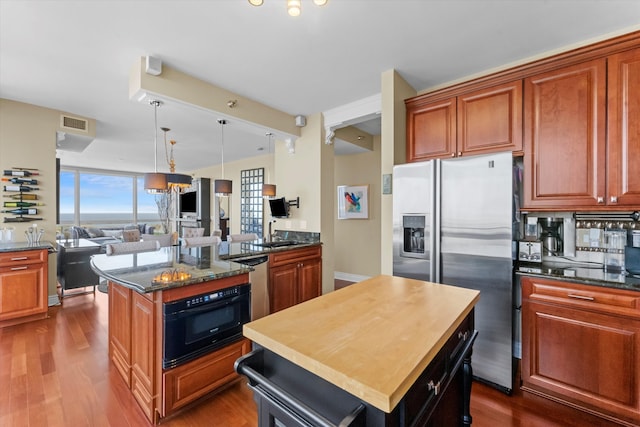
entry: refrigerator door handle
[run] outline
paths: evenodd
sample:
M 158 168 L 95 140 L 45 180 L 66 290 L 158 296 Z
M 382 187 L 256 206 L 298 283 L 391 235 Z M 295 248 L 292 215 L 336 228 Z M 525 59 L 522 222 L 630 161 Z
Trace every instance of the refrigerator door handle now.
M 430 231 L 429 248 L 431 257 L 430 270 L 431 281 L 437 283 L 441 283 L 441 190 L 441 159 L 436 159 L 433 164 L 431 182 L 433 187 L 431 188 L 432 199 L 431 203 L 432 209 L 430 220 Z

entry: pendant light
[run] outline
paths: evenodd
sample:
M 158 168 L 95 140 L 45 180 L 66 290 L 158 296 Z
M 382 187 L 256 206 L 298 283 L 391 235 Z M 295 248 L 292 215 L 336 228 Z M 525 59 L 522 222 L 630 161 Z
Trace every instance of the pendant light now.
M 158 173 L 157 168 L 157 108 L 163 103 L 158 100 L 151 100 L 150 105 L 154 106 L 154 173 L 145 173 L 144 178 L 144 187 L 147 192 L 151 194 L 159 194 L 166 193 L 168 190 L 166 174 Z
M 175 162 L 173 154 L 173 148 L 176 143 L 176 140 L 170 140 L 170 151 L 168 148 L 166 134 L 171 129 L 164 127 L 160 128 L 164 133 L 164 137 L 165 157 L 169 166 L 170 173 L 166 174 L 167 184 L 168 188 L 172 189 L 175 188 L 180 192 L 182 188 L 187 188 L 191 186 L 192 180 L 191 176 L 183 174 L 175 173 Z
M 266 198 L 275 197 L 276 195 L 276 185 L 274 184 L 269 184 L 263 183 L 262 188 L 262 196 Z M 267 132 L 266 135 L 268 139 L 268 143 L 269 155 L 271 154 L 271 136 L 273 135 L 271 132 Z
M 228 122 L 224 119 L 218 119 L 218 122 L 221 126 L 221 179 L 214 180 L 214 191 L 217 196 L 227 196 L 232 193 L 232 181 L 224 179 L 224 127 Z

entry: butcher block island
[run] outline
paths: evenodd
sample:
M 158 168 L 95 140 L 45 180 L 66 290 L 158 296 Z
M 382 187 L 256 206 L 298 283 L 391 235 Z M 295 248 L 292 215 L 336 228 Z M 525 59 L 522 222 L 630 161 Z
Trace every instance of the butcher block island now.
M 479 291 L 403 278 L 381 275 L 311 300 L 244 325 L 243 334 L 254 342 L 254 350 L 237 361 L 235 368 L 238 373 L 247 376 L 257 402 L 260 426 L 284 425 L 288 426 L 439 426 L 470 425 L 469 403 L 471 387 L 471 355 L 473 342 L 477 334 L 474 328 L 474 307 L 479 299 Z

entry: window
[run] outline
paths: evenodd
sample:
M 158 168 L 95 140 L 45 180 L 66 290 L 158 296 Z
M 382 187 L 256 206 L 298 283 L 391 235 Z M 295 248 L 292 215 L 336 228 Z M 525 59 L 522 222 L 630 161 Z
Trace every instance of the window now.
M 255 233 L 259 236 L 263 236 L 263 209 L 262 186 L 264 179 L 264 168 L 255 168 L 257 169 L 241 170 L 241 194 L 240 207 L 241 211 L 240 220 L 240 233 Z
M 73 224 L 123 224 L 147 222 L 160 222 L 155 195 L 148 194 L 144 189 L 144 178 L 140 175 L 123 173 L 65 168 L 60 171 L 60 194 L 59 198 L 60 214 L 60 224 L 68 225 Z

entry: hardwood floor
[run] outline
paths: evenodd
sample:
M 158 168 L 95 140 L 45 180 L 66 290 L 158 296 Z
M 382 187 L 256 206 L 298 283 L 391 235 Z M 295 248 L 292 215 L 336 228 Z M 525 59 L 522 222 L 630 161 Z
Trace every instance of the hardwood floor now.
M 25 324 L 0 329 L 0 426 L 53 426 L 110 426 L 117 427 L 150 425 L 107 357 L 107 296 L 100 292 L 63 299 L 63 306 L 49 308 L 49 318 Z M 523 426 L 532 427 L 562 427 L 595 426 L 609 427 L 615 425 L 567 407 L 515 390 L 514 396 L 507 396 L 487 386 L 475 383 L 472 390 L 472 406 L 473 426 L 482 427 Z M 242 379 L 219 393 L 163 422 L 163 426 L 179 427 L 187 426 L 253 427 L 257 425 L 256 407 L 250 392 Z

